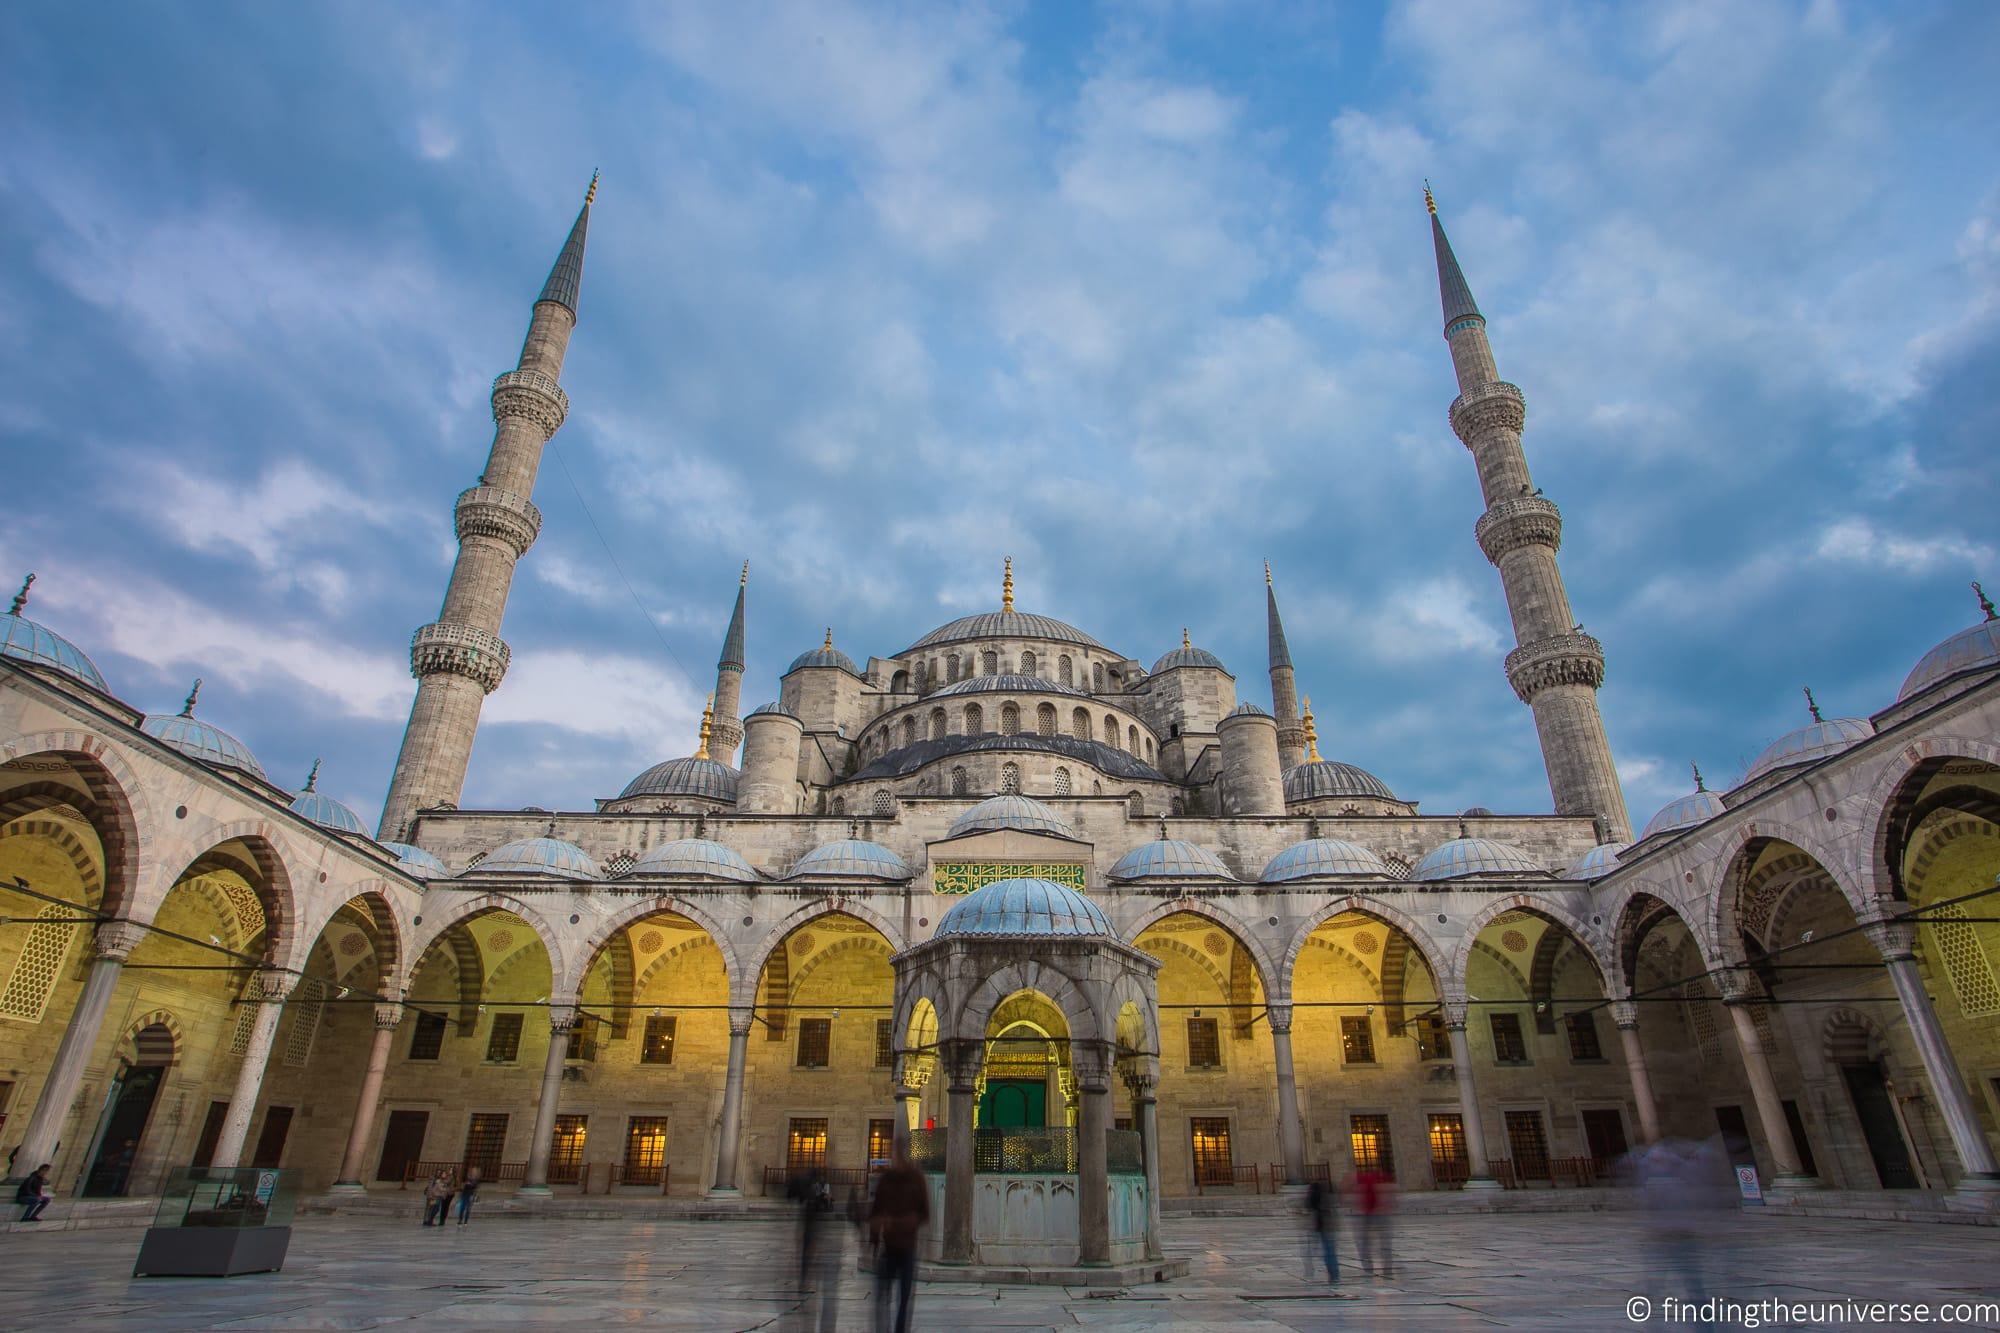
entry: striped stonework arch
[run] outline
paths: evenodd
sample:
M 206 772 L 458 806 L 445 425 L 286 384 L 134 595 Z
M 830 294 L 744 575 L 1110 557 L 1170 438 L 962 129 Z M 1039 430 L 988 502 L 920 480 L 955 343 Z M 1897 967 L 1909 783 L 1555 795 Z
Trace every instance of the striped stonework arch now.
M 1473 946 L 1483 931 L 1511 912 L 1524 912 L 1539 918 L 1551 929 L 1564 931 L 1573 937 L 1577 947 L 1590 955 L 1601 976 L 1608 970 L 1597 956 L 1599 932 L 1564 905 L 1542 894 L 1516 893 L 1491 900 L 1478 911 L 1467 925 L 1456 953 L 1452 976 L 1462 983 Z
M 681 941 L 662 952 L 639 977 L 635 985 L 635 994 L 644 994 L 649 987 L 668 973 L 673 965 L 685 961 L 692 961 L 686 956 L 705 947 L 716 951 L 717 965 L 721 967 L 721 954 L 713 939 L 703 933 Z
M 1192 964 L 1214 985 L 1218 1002 L 1227 1002 L 1231 994 L 1229 978 L 1216 963 L 1199 949 L 1181 940 L 1163 933 L 1143 935 L 1134 946 L 1156 957 L 1172 954 Z
M 104 884 L 95 853 L 71 827 L 55 819 L 30 817 L 16 819 L 0 827 L 0 838 L 35 837 L 51 843 L 58 847 L 73 866 L 84 890 L 86 903 L 94 906 L 103 896 Z
M 1482 941 L 1476 941 L 1467 952 L 1468 956 L 1475 954 L 1486 958 L 1500 966 L 1518 988 L 1524 1002 L 1533 998 L 1529 980 L 1505 954 Z
M 1871 865 L 1883 896 L 1906 897 L 1902 878 L 1903 864 L 1915 812 L 1925 787 L 1954 764 L 1963 761 L 2000 769 L 2000 743 L 1968 736 L 1942 735 L 1913 740 L 1902 748 L 1894 761 L 1885 764 L 1865 800 L 1856 804 L 1857 814 L 1874 822 L 1871 831 Z
M 1967 837 L 1981 837 L 2000 841 L 2000 824 L 1976 814 L 1957 811 L 1938 810 L 1913 829 L 1912 849 L 1908 856 L 1905 883 L 1922 883 L 1940 854 L 1953 843 Z
M 1283 962 L 1282 975 L 1285 985 L 1282 998 L 1289 999 L 1290 981 L 1297 957 L 1312 934 L 1328 921 L 1349 913 L 1357 913 L 1367 916 L 1405 936 L 1407 942 L 1417 953 L 1443 993 L 1450 976 L 1446 956 L 1437 943 L 1412 916 L 1391 904 L 1365 894 L 1349 894 L 1330 900 L 1305 917 L 1296 928 Z M 1267 989 L 1267 1000 L 1279 1002 L 1280 996 Z
M 1207 900 L 1183 898 L 1165 902 L 1144 913 L 1135 921 L 1121 926 L 1119 934 L 1128 943 L 1134 943 L 1140 936 L 1170 917 L 1185 914 L 1216 926 L 1229 935 L 1236 951 L 1246 953 L 1262 986 L 1267 1003 L 1274 1002 L 1289 990 L 1290 963 L 1281 971 L 1251 926 L 1220 906 Z
M 785 1039 L 788 1027 L 792 989 L 790 979 L 790 952 L 781 945 L 768 955 L 763 970 L 764 997 L 763 1002 L 767 1040 L 779 1043 Z
M 179 1052 L 187 1049 L 183 1024 L 171 1010 L 160 1008 L 143 1014 L 128 1024 L 116 1047 L 120 1055 L 130 1064 L 168 1065 L 173 1063 Z M 146 1032 L 152 1028 L 162 1029 L 171 1039 L 164 1043 Z
M 103 850 L 105 894 L 99 909 L 114 917 L 134 914 L 146 877 L 156 874 L 156 820 L 147 792 L 151 787 L 141 779 L 124 754 L 98 736 L 83 731 L 61 730 L 16 737 L 0 743 L 0 782 L 11 772 L 27 772 L 37 761 L 62 761 L 81 779 L 96 807 L 89 814 Z
M 1829 1066 L 1868 1065 L 1881 1057 L 1885 1045 L 1880 1027 L 1872 1018 L 1855 1009 L 1843 1006 L 1828 1013 L 1822 1028 L 1821 1056 Z
M 878 955 L 886 968 L 891 951 L 886 942 L 871 933 L 849 935 L 813 952 L 799 968 L 792 973 L 789 994 L 793 1002 L 797 1001 L 811 975 L 829 960 L 853 954 L 859 951 Z

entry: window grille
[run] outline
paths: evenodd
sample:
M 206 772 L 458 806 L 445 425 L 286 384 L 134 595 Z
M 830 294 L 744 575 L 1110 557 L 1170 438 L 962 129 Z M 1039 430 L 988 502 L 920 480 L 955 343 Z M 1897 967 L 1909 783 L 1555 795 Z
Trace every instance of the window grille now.
M 1116 718 L 1110 714 L 1106 714 L 1103 719 L 1103 738 L 1106 745 L 1114 747 L 1118 744 L 1119 731 Z
M 1135 755 L 1139 752 L 1140 744 L 1136 726 L 1127 726 L 1127 751 Z
M 50 997 L 64 965 L 77 929 L 74 919 L 81 914 L 81 909 L 64 904 L 48 903 L 38 912 L 4 991 L 0 993 L 0 1016 L 38 1023 L 42 1020 Z
M 1092 679 L 1092 687 L 1095 692 L 1102 693 L 1105 687 L 1104 669 L 1101 663 L 1093 663 L 1091 667 Z
M 1492 1013 L 1489 1018 L 1496 1062 L 1500 1064 L 1526 1064 L 1528 1059 L 1519 1016 L 1512 1013 Z
M 1218 1021 L 1212 1017 L 1189 1017 L 1186 1021 L 1188 1054 L 1187 1061 L 1190 1068 L 1207 1069 L 1221 1068 Z
M 1092 737 L 1092 724 L 1090 714 L 1083 709 L 1079 708 L 1073 711 L 1072 730 L 1074 738 L 1081 741 L 1089 741 Z
M 886 1163 L 893 1158 L 893 1121 L 889 1119 L 871 1119 L 868 1123 L 868 1163 L 871 1167 L 878 1163 Z
M 323 1011 L 323 1002 L 326 992 L 325 983 L 315 978 L 305 978 L 298 983 L 287 1006 L 292 1015 L 292 1025 L 287 1036 L 284 1054 L 284 1064 L 291 1067 L 303 1067 L 309 1059 Z
M 967 794 L 968 788 L 968 778 L 967 771 L 961 766 L 954 766 L 950 773 L 951 794 L 955 796 L 962 796 Z
M 893 813 L 894 803 L 891 795 L 886 789 L 875 792 L 872 803 L 873 813 L 879 817 L 886 817 Z
M 1604 1058 L 1594 1014 L 1588 1010 L 1568 1015 L 1566 1021 L 1571 1059 L 1575 1061 L 1598 1061 Z
M 468 1172 L 476 1168 L 486 1180 L 491 1180 L 499 1173 L 510 1115 L 503 1113 L 473 1113 L 470 1118 L 462 1164 Z
M 1353 1163 L 1357 1171 L 1376 1171 L 1391 1179 L 1395 1177 L 1394 1159 L 1388 1117 L 1383 1114 L 1355 1114 L 1350 1117 L 1350 1140 Z
M 1344 1060 L 1348 1064 L 1374 1064 L 1376 1060 L 1370 1021 L 1366 1016 L 1343 1016 L 1340 1021 L 1340 1028 Z
M 1057 720 L 1057 712 L 1053 705 L 1044 703 L 1037 707 L 1037 732 L 1044 737 L 1052 737 L 1056 736 Z
M 1441 1012 L 1434 1010 L 1421 1019 L 1418 1034 L 1420 1060 L 1450 1059 L 1451 1055 L 1449 1036 L 1444 1018 Z
M 982 652 L 981 663 L 982 674 L 989 676 L 998 675 L 998 656 L 996 651 L 989 650 Z
M 1001 712 L 1001 729 L 1002 734 L 1012 735 L 1019 734 L 1021 729 L 1020 720 L 1020 711 L 1018 705 L 1010 702 L 1003 705 Z
M 1021 675 L 1034 676 L 1038 668 L 1038 659 L 1034 649 L 1023 650 L 1020 660 Z
M 830 1063 L 830 1018 L 804 1018 L 799 1021 L 796 1063 L 799 1068 L 827 1068 Z
M 827 1120 L 823 1118 L 790 1119 L 787 1142 L 787 1166 L 790 1171 L 825 1168 L 827 1156 Z
M 610 858 L 605 864 L 607 875 L 614 876 L 620 875 L 630 870 L 636 862 L 636 858 L 625 852 L 619 852 Z
M 958 681 L 960 677 L 960 660 L 957 654 L 949 654 L 946 660 L 947 683 L 952 683 Z
M 1059 767 L 1055 770 L 1054 779 L 1054 786 L 1055 794 L 1059 796 L 1069 796 L 1072 791 L 1072 784 L 1070 771 L 1065 767 Z
M 677 1034 L 677 1016 L 652 1015 L 646 1018 L 643 1034 L 641 1052 L 641 1064 L 672 1065 Z
M 1018 764 L 1011 761 L 1002 765 L 1000 787 L 1000 791 L 1004 794 L 1018 794 L 1020 790 L 1020 770 Z
M 1060 684 L 1067 686 L 1074 685 L 1074 671 L 1072 659 L 1067 655 L 1063 655 L 1059 657 L 1058 669 L 1058 680 Z
M 443 1015 L 420 1010 L 417 1015 L 407 1059 L 414 1061 L 434 1061 L 439 1058 L 446 1029 L 446 1021 Z
M 581 1015 L 569 1031 L 565 1059 L 591 1062 L 596 1059 L 600 1038 L 600 1020 L 593 1015 Z
M 876 1019 L 874 1050 L 874 1064 L 876 1068 L 887 1068 L 893 1063 L 893 1020 L 886 1018 Z
M 2000 981 L 1996 981 L 1993 965 L 1963 907 L 1952 905 L 1931 910 L 1927 924 L 1933 943 L 1932 953 L 1943 965 L 1964 1014 L 1968 1017 L 1981 1017 L 2000 1012 Z
M 914 744 L 917 738 L 917 722 L 913 716 L 904 718 L 902 726 L 902 743 L 906 746 Z
M 1204 1186 L 1226 1186 L 1232 1184 L 1234 1179 L 1230 1139 L 1230 1121 L 1223 1117 L 1195 1117 L 1190 1120 L 1193 1162 L 1197 1183 Z
M 558 1114 L 553 1132 L 549 1168 L 550 1183 L 565 1184 L 577 1182 L 580 1176 L 587 1135 L 587 1116 L 579 1114 Z
M 980 707 L 975 704 L 967 706 L 964 712 L 964 731 L 967 736 L 977 736 L 983 732 L 983 713 Z
M 930 715 L 930 739 L 934 741 L 943 740 L 946 735 L 946 715 L 944 710 L 940 708 L 932 711 Z
M 496 1013 L 492 1021 L 485 1058 L 488 1063 L 512 1064 L 518 1059 L 520 1042 L 523 1028 L 523 1014 L 516 1013 Z
M 1717 1026 L 1713 1009 L 1697 981 L 1689 981 L 1683 985 L 1682 994 L 1687 1006 L 1687 1016 L 1691 1033 L 1703 1058 L 1712 1061 L 1719 1056 Z
M 657 1185 L 661 1182 L 665 1159 L 668 1121 L 667 1117 L 631 1117 L 628 1121 L 622 1180 L 627 1185 Z
M 1461 1113 L 1432 1113 L 1428 1120 L 1430 1152 L 1433 1168 L 1457 1168 L 1461 1176 L 1469 1160 Z
M 1539 1111 L 1506 1111 L 1505 1123 L 1511 1156 L 1518 1179 L 1547 1179 L 1549 1175 L 1548 1151 L 1542 1117 Z

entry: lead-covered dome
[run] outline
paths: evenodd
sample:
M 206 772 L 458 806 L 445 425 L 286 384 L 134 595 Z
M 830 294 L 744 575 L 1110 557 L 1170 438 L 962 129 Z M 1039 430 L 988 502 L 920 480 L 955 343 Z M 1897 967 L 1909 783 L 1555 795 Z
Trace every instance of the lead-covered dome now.
M 709 839 L 687 838 L 661 843 L 645 852 L 623 874 L 628 875 L 696 875 L 745 882 L 757 880 L 757 872 L 740 854 L 728 847 Z
M 1379 778 L 1359 767 L 1336 761 L 1320 759 L 1296 765 L 1284 775 L 1284 800 L 1292 802 L 1329 797 L 1364 796 L 1393 801 L 1398 799 Z
M 1010 830 L 1046 833 L 1073 839 L 1075 835 L 1070 825 L 1048 806 L 1031 798 L 1014 794 L 1005 794 L 982 800 L 951 823 L 947 836 L 955 838 L 969 833 Z
M 1389 869 L 1376 854 L 1361 846 L 1344 840 L 1320 838 L 1303 841 L 1286 848 L 1269 861 L 1260 875 L 1261 882 L 1274 883 L 1326 875 L 1366 875 L 1390 877 Z
M 1619 866 L 1618 855 L 1632 844 L 1626 843 L 1609 843 L 1595 846 L 1562 872 L 1561 879 L 1577 881 L 1591 881 L 1609 874 Z
M 913 873 L 900 857 L 890 849 L 874 842 L 860 839 L 846 839 L 821 844 L 795 862 L 787 878 L 819 875 L 863 877 L 893 881 L 909 880 Z
M 1707 790 L 1697 775 L 1697 791 L 1675 799 L 1660 809 L 1646 825 L 1640 836 L 1642 842 L 1655 835 L 1693 827 L 1723 813 L 1726 808 L 1720 796 Z
M 1111 880 L 1128 881 L 1150 878 L 1235 878 L 1216 854 L 1194 843 L 1173 839 L 1159 839 L 1142 844 L 1120 857 L 1107 874 Z
M 1082 646 L 1102 649 L 1104 645 L 1075 627 L 1049 617 L 1009 610 L 961 617 L 926 634 L 911 646 L 902 656 L 935 646 L 975 639 L 1036 639 L 1070 643 Z
M 1807 764 L 1829 757 L 1874 734 L 1873 724 L 1865 719 L 1838 718 L 1817 721 L 1786 734 L 1766 748 L 1749 767 L 1744 780 L 1748 782 L 1776 770 Z
M 654 796 L 687 796 L 731 802 L 736 801 L 739 771 L 712 758 L 688 757 L 667 760 L 646 770 L 632 780 L 621 793 L 619 799 Z
M 1547 870 L 1521 849 L 1493 839 L 1461 837 L 1447 842 L 1423 857 L 1411 871 L 1410 879 L 1421 881 L 1433 881 L 1480 875 L 1545 874 Z
M 1233 708 L 1228 716 L 1247 716 L 1270 717 L 1269 712 L 1253 702 L 1245 701 Z
M 770 701 L 751 710 L 747 717 L 773 715 L 796 719 L 798 715 L 778 701 Z
M 572 878 L 597 878 L 601 875 L 596 864 L 584 850 L 575 844 L 549 836 L 541 836 L 505 843 L 462 873 L 469 874 L 515 873 L 548 875 Z
M 953 906 L 940 921 L 934 938 L 961 936 L 1067 937 L 1090 936 L 1116 937 L 1108 918 L 1098 906 L 1072 888 L 1041 878 L 1011 878 L 988 883 Z
M 102 693 L 110 693 L 105 680 L 90 658 L 72 643 L 22 615 L 35 575 L 29 574 L 15 597 L 10 612 L 0 618 L 0 656 L 56 671 Z
M 1040 677 L 1015 674 L 998 674 L 987 676 L 978 676 L 961 680 L 934 691 L 927 698 L 931 700 L 971 694 L 992 693 L 1046 693 L 1082 697 L 1090 697 L 1087 691 Z
M 142 730 L 174 749 L 202 763 L 241 771 L 260 779 L 267 779 L 264 770 L 247 747 L 233 736 L 192 715 L 202 682 L 197 679 L 179 715 L 146 715 L 141 722 Z
M 384 840 L 379 845 L 394 854 L 405 870 L 420 878 L 444 877 L 451 873 L 441 860 L 431 853 L 412 844 Z
M 1185 630 L 1182 646 L 1163 655 L 1154 663 L 1150 674 L 1157 675 L 1169 670 L 1180 668 L 1201 668 L 1227 672 L 1221 661 L 1210 652 L 1193 646 Z
M 833 646 L 830 627 L 821 646 L 800 655 L 792 661 L 785 674 L 808 668 L 835 668 L 856 676 L 862 674 L 849 656 Z
M 1981 589 L 1979 593 L 1980 604 L 1985 614 L 1984 621 L 1949 637 L 1924 655 L 1910 672 L 1897 694 L 1899 702 L 1922 692 L 1950 677 L 1968 671 L 2000 666 L 2000 623 L 1992 604 Z

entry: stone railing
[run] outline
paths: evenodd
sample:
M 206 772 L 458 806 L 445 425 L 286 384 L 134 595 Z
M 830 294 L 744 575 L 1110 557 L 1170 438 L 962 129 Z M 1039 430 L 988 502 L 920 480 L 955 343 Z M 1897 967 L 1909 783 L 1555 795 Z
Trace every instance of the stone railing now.
M 1475 537 L 1489 561 L 1497 565 L 1505 554 L 1529 545 L 1542 545 L 1554 550 L 1560 549 L 1562 528 L 1560 510 L 1551 500 L 1531 495 L 1501 500 L 1490 507 L 1475 523 Z
M 492 409 L 496 424 L 512 417 L 532 420 L 543 428 L 545 437 L 553 435 L 566 418 L 570 403 L 565 392 L 554 378 L 536 371 L 516 370 L 501 374 L 495 379 L 492 389 Z
M 1502 381 L 1492 381 L 1461 394 L 1451 405 L 1449 416 L 1451 427 L 1459 439 L 1469 446 L 1481 435 L 1494 428 L 1504 428 L 1518 434 L 1525 424 L 1525 400 L 1518 386 Z
M 1604 675 L 1604 659 L 1601 643 L 1589 634 L 1569 633 L 1554 635 L 1516 649 L 1506 657 L 1505 668 L 1509 681 L 1522 701 L 1531 703 L 1535 695 L 1554 684 L 1582 684 L 1594 689 L 1601 686 Z
M 420 678 L 432 674 L 446 672 L 465 676 L 475 681 L 489 694 L 497 687 L 507 671 L 511 655 L 508 646 L 497 636 L 473 626 L 447 623 L 433 623 L 421 627 L 414 633 L 411 644 L 411 673 Z
M 501 488 L 481 485 L 468 488 L 457 496 L 454 513 L 457 536 L 462 541 L 469 536 L 486 536 L 511 544 L 517 559 L 538 536 L 542 520 L 539 509 L 528 499 Z

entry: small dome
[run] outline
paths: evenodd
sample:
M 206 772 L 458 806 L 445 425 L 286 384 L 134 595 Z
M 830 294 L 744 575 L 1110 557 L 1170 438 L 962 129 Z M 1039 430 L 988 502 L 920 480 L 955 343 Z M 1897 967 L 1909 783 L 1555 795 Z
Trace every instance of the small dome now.
M 963 679 L 932 692 L 927 698 L 932 699 L 982 693 L 1049 693 L 1069 696 L 1090 697 L 1087 691 L 1039 677 L 1014 674 L 997 674 Z
M 1472 806 L 1462 812 L 1462 818 L 1474 818 L 1493 817 L 1493 812 L 1488 808 L 1481 806 Z
M 1266 865 L 1260 877 L 1261 882 L 1274 883 L 1325 875 L 1369 875 L 1390 877 L 1389 870 L 1376 854 L 1361 846 L 1344 840 L 1320 838 L 1303 841 L 1285 849 Z
M 265 780 L 265 772 L 246 746 L 226 732 L 192 716 L 192 709 L 201 684 L 198 680 L 180 715 L 146 715 L 140 723 L 143 731 L 184 754 L 205 764 L 236 769 Z
M 1479 875 L 1532 873 L 1545 875 L 1546 869 L 1517 847 L 1491 839 L 1462 837 L 1445 843 L 1422 858 L 1411 871 L 1411 880 L 1432 881 Z
M 619 799 L 647 796 L 688 796 L 731 802 L 736 799 L 739 774 L 737 770 L 716 760 L 689 757 L 667 760 L 648 769 L 633 779 L 622 792 Z
M 778 701 L 772 701 L 761 705 L 752 710 L 747 716 L 774 715 L 796 719 L 797 715 Z
M 786 675 L 807 668 L 836 668 L 857 676 L 862 675 L 851 658 L 833 646 L 830 628 L 822 645 L 795 658 L 787 669 Z
M 1193 646 L 1184 636 L 1183 646 L 1161 656 L 1153 665 L 1150 674 L 1155 675 L 1177 668 L 1200 668 L 1227 671 L 1221 661 L 1210 652 Z
M 495 873 L 516 873 L 541 874 L 573 878 L 598 878 L 601 872 L 588 854 L 575 844 L 551 837 L 543 836 L 508 842 L 462 873 L 490 874 Z
M 367 836 L 367 830 L 358 815 L 349 807 L 309 787 L 294 798 L 289 809 L 315 824 L 337 831 Z
M 393 853 L 405 869 L 419 878 L 447 877 L 451 873 L 441 860 L 429 852 L 412 844 L 384 840 L 379 845 Z
M 1766 748 L 1749 767 L 1744 780 L 1748 782 L 1772 771 L 1811 763 L 1838 753 L 1875 733 L 1872 723 L 1864 719 L 1841 718 L 1811 723 L 1786 734 Z
M 1909 674 L 1896 695 L 1899 702 L 1922 692 L 1948 678 L 1967 671 L 1990 668 L 2000 664 L 2000 619 L 1994 619 L 1989 612 L 1989 618 L 1948 638 L 1923 656 Z
M 1284 775 L 1284 798 L 1289 803 L 1325 797 L 1362 796 L 1393 801 L 1397 799 L 1381 780 L 1359 767 L 1331 760 L 1318 760 L 1295 766 Z
M 1253 716 L 1266 717 L 1270 716 L 1269 712 L 1253 702 L 1246 701 L 1239 704 L 1232 710 L 1229 716 Z
M 69 641 L 22 615 L 34 577 L 31 573 L 14 600 L 12 610 L 0 619 L 0 656 L 57 671 L 101 693 L 110 694 L 106 682 L 89 657 Z
M 1108 878 L 1124 881 L 1158 877 L 1165 878 L 1196 877 L 1235 879 L 1233 875 L 1214 853 L 1196 844 L 1175 839 L 1162 839 L 1145 843 L 1123 855 L 1108 872 Z
M 1006 794 L 983 800 L 951 823 L 947 836 L 953 838 L 976 832 L 1014 830 L 1048 833 L 1067 838 L 1075 838 L 1072 827 L 1048 806 L 1025 796 Z
M 712 840 L 690 838 L 670 841 L 651 848 L 623 873 L 629 875 L 697 875 L 741 881 L 754 881 L 759 878 L 753 867 L 736 851 Z
M 933 938 L 960 936 L 1030 936 L 1053 937 L 1094 936 L 1116 937 L 1110 923 L 1101 908 L 1073 889 L 1042 878 L 1012 878 L 989 883 L 964 898 L 944 915 Z
M 897 854 L 882 845 L 867 840 L 847 839 L 822 844 L 799 859 L 789 873 L 788 878 L 813 875 L 858 876 L 897 881 L 909 879 L 913 873 Z
M 1009 610 L 971 615 L 955 620 L 928 633 L 911 646 L 903 656 L 933 646 L 973 639 L 1037 639 L 1071 643 L 1087 647 L 1102 648 L 1100 643 L 1077 628 L 1048 617 Z
M 1629 842 L 1598 845 L 1587 852 L 1562 873 L 1561 878 L 1566 880 L 1587 881 L 1601 878 L 1619 867 L 1618 854 L 1630 847 Z
M 1657 834 L 1693 827 L 1723 813 L 1726 807 L 1718 794 L 1704 790 L 1697 791 L 1669 802 L 1646 825 L 1640 837 L 1640 842 Z

